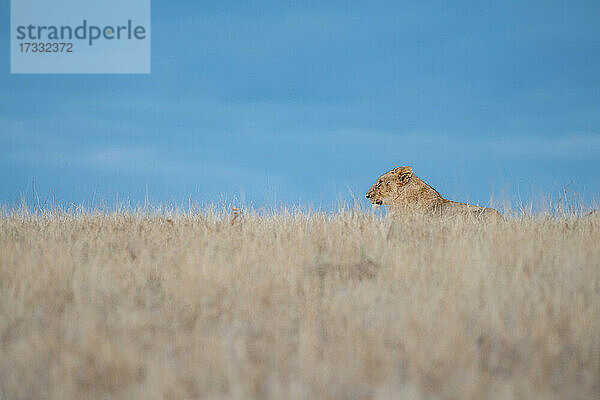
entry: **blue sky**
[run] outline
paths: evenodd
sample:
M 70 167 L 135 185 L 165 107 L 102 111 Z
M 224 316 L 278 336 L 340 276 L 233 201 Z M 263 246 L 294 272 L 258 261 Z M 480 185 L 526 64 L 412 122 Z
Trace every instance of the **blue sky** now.
M 596 1 L 412 2 L 156 1 L 152 3 L 152 73 L 148 75 L 10 75 L 8 1 L 0 9 L 0 41 L 4 46 L 0 76 L 0 204 L 15 204 L 31 193 L 33 183 L 42 202 L 49 197 L 65 204 L 121 201 L 187 204 L 188 198 L 200 202 L 238 199 L 256 207 L 284 203 L 326 208 L 353 195 L 366 203 L 363 195 L 379 175 L 399 165 L 411 165 L 416 174 L 451 199 L 487 204 L 491 197 L 525 201 L 548 194 L 555 198 L 564 187 L 589 203 L 600 196 L 600 3 Z

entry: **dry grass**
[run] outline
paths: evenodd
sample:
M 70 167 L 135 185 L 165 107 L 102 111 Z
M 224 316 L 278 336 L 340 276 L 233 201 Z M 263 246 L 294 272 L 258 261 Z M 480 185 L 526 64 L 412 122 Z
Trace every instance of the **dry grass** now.
M 376 217 L 367 212 L 347 210 L 334 214 L 280 212 L 267 215 L 206 212 L 150 215 L 123 212 L 100 215 L 54 212 L 47 214 L 7 213 L 0 220 L 0 399 L 192 399 L 197 398 L 274 399 L 591 399 L 600 397 L 600 219 L 596 214 L 588 218 L 514 217 L 501 224 L 484 225 L 468 220 L 426 221 L 416 217 L 403 220 Z

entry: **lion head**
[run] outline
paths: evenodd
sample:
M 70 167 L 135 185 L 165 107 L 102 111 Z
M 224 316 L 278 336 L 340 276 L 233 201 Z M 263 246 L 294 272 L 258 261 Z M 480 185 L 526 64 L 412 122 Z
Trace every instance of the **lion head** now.
M 402 167 L 398 167 L 382 175 L 372 186 L 366 194 L 367 199 L 374 205 L 392 205 L 401 192 L 403 186 L 410 182 L 413 175 L 412 167 L 404 166 Z

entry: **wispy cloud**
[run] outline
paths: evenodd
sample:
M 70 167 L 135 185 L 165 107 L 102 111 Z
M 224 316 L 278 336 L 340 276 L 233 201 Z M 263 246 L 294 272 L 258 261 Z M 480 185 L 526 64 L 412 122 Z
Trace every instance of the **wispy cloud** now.
M 485 140 L 482 147 L 486 149 L 497 153 L 521 157 L 540 158 L 556 157 L 565 159 L 574 158 L 580 159 L 593 157 L 597 158 L 600 153 L 600 134 L 564 134 L 566 135 L 549 136 L 545 137 L 535 136 L 522 136 L 511 138 L 494 138 Z

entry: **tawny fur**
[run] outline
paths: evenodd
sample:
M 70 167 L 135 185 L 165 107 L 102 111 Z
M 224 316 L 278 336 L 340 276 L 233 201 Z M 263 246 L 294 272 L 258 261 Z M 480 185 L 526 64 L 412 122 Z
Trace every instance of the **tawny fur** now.
M 466 215 L 481 216 L 487 219 L 503 219 L 502 215 L 495 209 L 456 202 L 445 199 L 434 189 L 415 175 L 411 167 L 406 166 L 393 169 L 381 176 L 365 195 L 375 205 L 388 205 L 395 211 L 422 212 L 428 214 L 444 216 Z

